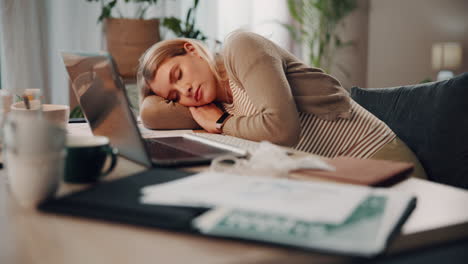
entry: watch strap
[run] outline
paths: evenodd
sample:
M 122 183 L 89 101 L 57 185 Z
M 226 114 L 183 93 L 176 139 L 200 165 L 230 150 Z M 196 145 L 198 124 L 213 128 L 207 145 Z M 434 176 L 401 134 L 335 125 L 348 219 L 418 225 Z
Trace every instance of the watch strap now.
M 229 118 L 232 115 L 228 114 L 230 113 L 224 112 L 222 116 L 216 121 L 216 129 L 220 132 L 222 132 L 222 129 L 225 123 Z

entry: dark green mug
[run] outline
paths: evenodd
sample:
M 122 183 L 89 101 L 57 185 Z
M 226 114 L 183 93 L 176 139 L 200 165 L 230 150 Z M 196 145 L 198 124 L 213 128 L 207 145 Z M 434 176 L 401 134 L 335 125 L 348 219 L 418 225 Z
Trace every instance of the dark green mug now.
M 108 137 L 102 136 L 76 136 L 68 135 L 66 144 L 67 148 L 67 155 L 65 165 L 65 171 L 64 178 L 65 182 L 74 183 L 89 183 L 98 181 L 102 177 L 107 175 L 116 167 L 118 150 L 110 146 Z M 108 168 L 104 170 L 104 166 L 108 158 L 110 158 L 110 164 Z

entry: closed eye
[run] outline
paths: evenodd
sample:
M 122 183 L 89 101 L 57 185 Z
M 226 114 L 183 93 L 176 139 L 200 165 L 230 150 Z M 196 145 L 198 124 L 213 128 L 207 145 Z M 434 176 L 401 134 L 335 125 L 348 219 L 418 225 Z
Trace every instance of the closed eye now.
M 183 76 L 182 70 L 179 69 L 178 74 L 178 78 L 176 79 L 181 80 L 182 78 L 182 74 Z

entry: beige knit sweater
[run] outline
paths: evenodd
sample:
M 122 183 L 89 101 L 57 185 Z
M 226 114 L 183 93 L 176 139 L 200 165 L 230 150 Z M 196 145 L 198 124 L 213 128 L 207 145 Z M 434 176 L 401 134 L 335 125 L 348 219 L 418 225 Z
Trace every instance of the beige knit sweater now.
M 229 119 L 224 126 L 223 133 L 230 135 L 257 141 L 266 140 L 282 145 L 292 146 L 298 142 L 300 133 L 299 112 L 312 113 L 323 119 L 332 120 L 349 117 L 351 107 L 349 94 L 341 87 L 339 82 L 319 69 L 307 66 L 291 54 L 264 37 L 251 32 L 235 32 L 227 38 L 223 51 L 226 70 L 230 80 L 245 90 L 248 96 L 257 109 L 258 114 L 247 116 L 235 116 Z M 141 109 L 141 116 L 145 126 L 155 129 L 167 129 L 192 128 L 197 125 L 190 118 L 190 112 L 186 108 L 174 103 L 169 103 L 155 96 L 148 96 L 143 102 Z

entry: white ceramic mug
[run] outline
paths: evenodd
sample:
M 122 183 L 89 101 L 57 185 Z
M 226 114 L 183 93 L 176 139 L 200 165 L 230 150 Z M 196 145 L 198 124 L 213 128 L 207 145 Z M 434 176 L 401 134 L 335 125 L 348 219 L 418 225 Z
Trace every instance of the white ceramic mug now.
M 70 109 L 68 105 L 50 104 L 42 104 L 42 110 L 44 118 L 53 123 L 63 128 L 66 128 L 69 120 Z M 21 102 L 17 102 L 11 105 L 11 111 L 23 115 L 38 115 L 37 110 L 30 110 L 26 109 L 25 104 L 22 100 Z
M 5 145 L 4 150 L 5 164 L 10 190 L 21 206 L 28 207 L 33 207 L 46 198 L 54 194 L 57 189 L 59 181 L 63 177 L 66 152 L 65 145 L 66 131 L 42 118 L 38 115 L 24 115 L 11 113 L 4 127 L 4 141 Z

